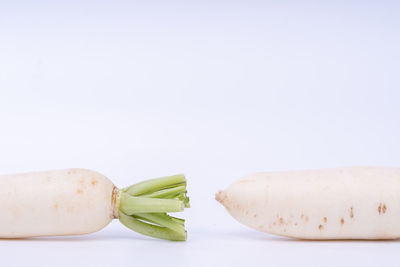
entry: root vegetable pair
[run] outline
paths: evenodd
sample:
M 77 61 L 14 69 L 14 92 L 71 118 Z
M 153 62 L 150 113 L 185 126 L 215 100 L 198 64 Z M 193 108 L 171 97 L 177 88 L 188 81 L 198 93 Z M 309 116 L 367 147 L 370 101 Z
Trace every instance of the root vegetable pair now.
M 250 175 L 233 184 L 224 191 L 218 191 L 216 198 L 236 220 L 248 226 L 261 231 L 285 236 L 306 239 L 391 239 L 400 237 L 400 169 L 381 167 L 353 167 L 349 168 L 261 173 Z M 163 239 L 182 241 L 187 239 L 183 220 L 166 214 L 172 212 L 179 212 L 189 205 L 189 199 L 186 195 L 186 179 L 182 174 L 145 181 L 120 190 L 106 177 L 96 172 L 83 169 L 67 169 L 63 170 L 0 176 L 0 238 L 13 238 L 54 235 L 71 235 L 91 233 L 101 229 L 110 223 L 112 219 L 118 218 L 122 224 L 135 231 L 150 236 Z

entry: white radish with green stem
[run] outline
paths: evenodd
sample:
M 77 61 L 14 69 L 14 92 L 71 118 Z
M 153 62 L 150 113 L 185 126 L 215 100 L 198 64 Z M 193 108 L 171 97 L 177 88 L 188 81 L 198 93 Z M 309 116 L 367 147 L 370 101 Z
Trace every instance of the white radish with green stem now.
M 400 238 L 400 168 L 378 167 L 350 167 L 345 168 L 298 171 L 273 172 L 259 173 L 247 176 L 233 184 L 226 189 L 217 193 L 216 198 L 228 211 L 238 221 L 257 230 L 265 232 L 284 236 L 307 239 L 389 239 Z
M 39 236 L 68 235 L 86 234 L 98 231 L 110 223 L 114 218 L 118 218 L 122 224 L 136 232 L 156 238 L 179 241 L 186 241 L 186 233 L 183 219 L 172 217 L 166 213 L 171 212 L 180 212 L 189 206 L 189 199 L 186 194 L 186 180 L 183 174 L 153 179 L 138 183 L 120 190 L 106 177 L 94 171 L 83 169 L 66 169 L 62 170 L 7 175 L 0 176 L 0 238 L 19 238 Z

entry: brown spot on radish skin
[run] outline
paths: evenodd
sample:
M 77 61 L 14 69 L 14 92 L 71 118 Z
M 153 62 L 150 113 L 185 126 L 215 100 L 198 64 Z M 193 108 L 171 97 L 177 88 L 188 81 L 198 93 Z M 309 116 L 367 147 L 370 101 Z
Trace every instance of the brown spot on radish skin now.
M 343 227 L 344 223 L 344 218 L 341 218 L 340 221 L 340 222 Z
M 256 218 L 257 218 L 258 214 L 254 214 L 253 217 Z
M 283 218 L 281 217 L 279 220 L 279 223 L 281 226 L 284 222 Z
M 301 219 L 304 219 L 304 214 L 301 214 Z
M 57 202 L 56 201 L 53 205 L 53 209 L 56 210 L 58 210 L 58 206 L 59 207 Z
M 305 221 L 308 222 L 309 221 L 309 217 L 307 216 L 305 216 Z
M 98 183 L 98 181 L 96 179 L 92 179 L 91 182 L 91 184 L 94 188 Z
M 353 207 L 350 207 L 350 218 L 353 219 L 354 218 L 354 214 Z
M 387 209 L 386 205 L 381 203 L 380 203 L 378 207 L 378 211 L 379 215 L 385 214 Z
M 323 219 L 324 223 L 327 223 L 327 217 L 324 217 Z
M 320 224 L 318 227 L 318 228 L 321 232 L 324 228 L 324 226 Z
M 77 189 L 76 192 L 78 194 L 82 194 L 83 193 L 82 189 Z

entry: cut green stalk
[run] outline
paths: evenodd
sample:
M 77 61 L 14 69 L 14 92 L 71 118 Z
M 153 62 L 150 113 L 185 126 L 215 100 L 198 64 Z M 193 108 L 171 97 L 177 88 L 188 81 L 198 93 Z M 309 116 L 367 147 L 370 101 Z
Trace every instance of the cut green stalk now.
M 176 195 L 176 199 L 178 199 L 182 201 L 183 201 L 185 208 L 189 208 L 190 206 L 189 201 L 190 203 L 189 198 L 186 194 L 185 192 L 185 194 L 181 194 L 177 196 Z
M 183 219 L 170 216 L 172 220 L 178 223 L 183 226 L 184 226 L 185 220 Z
M 147 193 L 151 193 L 165 188 L 173 187 L 176 185 L 181 185 L 181 184 L 186 186 L 186 180 L 183 174 L 179 174 L 177 175 L 169 176 L 165 177 L 157 178 L 138 183 L 124 189 L 123 191 L 133 196 L 139 196 Z
M 157 238 L 175 241 L 186 241 L 186 231 L 181 232 L 177 232 L 165 227 L 162 227 L 155 225 L 143 222 L 133 216 L 127 215 L 120 211 L 119 216 L 120 222 L 130 229 L 139 233 L 145 235 Z
M 161 225 L 170 229 L 176 232 L 185 232 L 184 225 L 173 220 L 172 217 L 164 213 L 144 213 L 140 214 L 135 214 L 135 217 L 142 220 L 148 221 L 156 225 Z
M 156 198 L 138 197 L 134 197 L 129 195 L 122 191 L 120 199 L 120 208 L 125 214 L 130 215 L 137 213 L 145 213 L 176 212 L 183 211 L 184 207 L 184 201 L 177 199 L 164 199 Z
M 184 220 L 167 215 L 166 212 L 178 212 L 189 206 L 189 200 L 186 194 L 186 180 L 183 174 L 153 179 L 136 184 L 121 190 L 119 197 L 118 213 L 119 219 L 124 225 L 133 230 L 142 234 L 158 238 L 178 241 L 182 241 L 186 240 L 186 232 L 184 228 Z
M 180 185 L 182 186 L 178 186 L 170 188 L 165 189 L 148 194 L 146 194 L 146 197 L 153 198 L 172 198 L 176 196 L 181 193 L 186 193 L 186 185 Z

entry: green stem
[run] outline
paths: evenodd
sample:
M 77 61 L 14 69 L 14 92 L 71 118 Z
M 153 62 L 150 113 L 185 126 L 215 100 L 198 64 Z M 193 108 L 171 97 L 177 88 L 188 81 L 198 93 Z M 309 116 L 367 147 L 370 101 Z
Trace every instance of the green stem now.
M 184 226 L 185 220 L 183 219 L 170 216 L 172 220 L 182 225 L 183 226 Z
M 132 216 L 127 215 L 120 211 L 119 216 L 120 222 L 132 230 L 145 235 L 157 238 L 175 241 L 186 241 L 186 232 L 177 232 L 167 228 L 145 223 Z
M 180 200 L 170 199 L 149 198 L 145 197 L 134 197 L 122 191 L 120 198 L 120 208 L 125 214 L 130 215 L 137 213 L 146 213 L 169 212 L 176 212 L 183 211 L 184 207 L 184 202 Z
M 181 193 L 186 193 L 186 186 L 184 185 L 180 186 L 178 186 L 166 189 L 165 189 L 148 194 L 145 195 L 146 197 L 151 198 L 172 198 L 180 194 Z
M 165 177 L 157 178 L 138 183 L 124 189 L 122 190 L 133 196 L 137 196 L 157 191 L 161 189 L 170 187 L 180 184 L 178 185 L 182 184 L 186 185 L 186 180 L 183 174 L 179 174 L 177 175 L 169 176 Z
M 174 231 L 182 233 L 185 232 L 184 225 L 183 223 L 177 222 L 170 216 L 164 213 L 144 213 L 140 214 L 135 214 L 135 218 L 136 217 L 140 219 L 148 221 L 154 224 L 160 225 L 164 227 L 166 227 Z
M 189 199 L 186 195 L 186 180 L 183 174 L 177 175 L 153 179 L 130 186 L 122 190 L 119 195 L 118 205 L 119 220 L 127 227 L 139 233 L 158 238 L 179 241 L 186 240 L 186 232 L 184 228 L 184 220 L 167 215 L 167 212 L 181 212 L 185 207 L 189 207 Z

